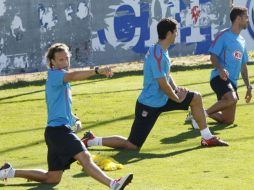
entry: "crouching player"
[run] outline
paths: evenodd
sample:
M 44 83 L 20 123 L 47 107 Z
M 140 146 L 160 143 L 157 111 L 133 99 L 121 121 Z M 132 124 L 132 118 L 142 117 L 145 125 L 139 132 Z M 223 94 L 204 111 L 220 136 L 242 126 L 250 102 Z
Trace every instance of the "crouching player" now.
M 71 129 L 73 122 L 73 115 L 71 109 L 72 102 L 71 95 L 71 90 L 69 82 L 74 81 L 83 80 L 97 74 L 101 74 L 111 78 L 112 74 L 110 67 L 100 68 L 96 67 L 95 70 L 88 70 L 69 72 L 68 70 L 70 66 L 70 55 L 69 48 L 64 44 L 59 43 L 57 44 L 53 44 L 47 51 L 46 56 L 49 63 L 48 77 L 46 84 L 46 98 L 48 117 L 47 126 L 45 130 L 45 139 L 48 150 L 47 158 L 48 166 L 48 171 L 37 169 L 23 170 L 25 169 L 14 169 L 9 163 L 5 163 L 0 169 L 0 179 L 4 179 L 16 177 L 25 178 L 29 180 L 50 184 L 58 184 L 61 180 L 64 171 L 70 168 L 71 163 L 73 163 L 77 159 L 88 175 L 89 175 L 101 183 L 109 187 L 113 190 L 122 190 L 130 183 L 133 177 L 133 174 L 129 174 L 117 180 L 115 180 L 107 176 L 92 160 L 90 154 L 84 145 Z

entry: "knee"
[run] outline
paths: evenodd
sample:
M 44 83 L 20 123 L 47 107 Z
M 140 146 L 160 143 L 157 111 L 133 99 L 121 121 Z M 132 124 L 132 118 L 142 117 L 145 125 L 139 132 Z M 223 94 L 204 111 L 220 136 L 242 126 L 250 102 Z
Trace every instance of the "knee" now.
M 194 94 L 192 102 L 193 102 L 197 103 L 202 102 L 202 95 L 198 92 L 194 92 Z
M 85 164 L 90 163 L 92 162 L 92 158 L 91 154 L 87 151 L 84 152 L 84 158 L 83 156 Z
M 234 123 L 234 118 L 230 119 L 223 119 L 223 123 L 227 125 L 230 125 Z
M 125 148 L 129 150 L 139 150 L 140 148 L 136 145 L 132 143 L 128 140 L 126 140 L 125 144 Z
M 230 100 L 231 105 L 233 105 L 233 106 L 237 104 L 238 100 L 237 98 L 232 98 L 234 99 Z
M 43 182 L 47 184 L 55 185 L 59 184 L 61 180 L 61 177 L 57 176 L 54 176 L 47 174 L 47 177 L 45 181 Z
M 226 100 L 227 107 L 234 106 L 236 105 L 238 100 L 233 98 L 231 99 Z
M 45 182 L 48 184 L 53 185 L 58 185 L 59 184 L 61 180 L 57 180 L 49 179 Z

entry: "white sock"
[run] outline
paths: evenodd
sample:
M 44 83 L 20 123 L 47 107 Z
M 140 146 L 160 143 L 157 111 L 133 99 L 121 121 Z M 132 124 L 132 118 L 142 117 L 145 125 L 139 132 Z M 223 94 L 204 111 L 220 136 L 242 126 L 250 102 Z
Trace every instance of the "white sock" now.
M 207 140 L 207 139 L 211 139 L 213 136 L 210 131 L 208 127 L 200 131 L 202 138 L 203 138 Z
M 9 178 L 14 178 L 15 176 L 15 174 L 16 170 L 14 169 L 13 168 L 10 172 L 9 176 L 11 177 Z
M 96 137 L 90 140 L 89 139 L 87 143 L 88 147 L 93 146 L 102 146 L 102 137 Z

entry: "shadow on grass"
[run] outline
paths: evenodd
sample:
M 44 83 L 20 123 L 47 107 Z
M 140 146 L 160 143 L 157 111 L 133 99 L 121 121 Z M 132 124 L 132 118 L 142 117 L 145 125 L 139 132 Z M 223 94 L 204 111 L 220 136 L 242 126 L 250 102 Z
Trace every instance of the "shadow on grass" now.
M 28 81 L 21 80 L 14 82 L 6 83 L 0 86 L 0 90 L 14 89 L 30 86 L 43 86 L 45 84 L 46 80 L 47 79 L 40 79 L 42 80 Z
M 83 170 L 82 172 L 74 175 L 71 177 L 78 178 L 89 177 L 89 175 L 87 175 Z
M 46 80 L 44 78 L 43 80 L 33 81 L 19 81 L 17 82 L 4 84 L 0 86 L 0 90 L 13 89 L 15 89 L 28 86 L 41 86 L 45 85 Z M 140 71 L 130 71 L 115 73 L 114 77 L 109 80 L 112 80 L 128 76 L 136 76 L 143 75 L 143 70 L 138 70 Z M 209 68 L 208 66 L 204 65 L 195 65 L 193 66 L 175 66 L 175 71 L 181 71 L 181 67 L 183 71 L 184 70 L 189 71 L 189 70 L 204 69 Z M 70 85 L 73 86 L 78 86 L 84 84 L 99 82 L 101 81 L 108 80 L 107 78 L 102 78 L 102 76 L 94 76 L 84 82 L 80 82 Z M 22 96 L 38 93 L 46 91 L 43 89 L 44 90 L 39 90 L 26 93 L 23 93 L 11 96 L 0 98 L 0 101 L 14 98 Z M 131 91 L 141 90 L 141 88 L 137 88 L 139 89 L 132 89 L 130 90 L 128 89 L 120 91 L 114 91 L 106 92 L 92 93 L 95 94 L 116 93 L 120 92 Z M 203 81 L 205 82 L 201 82 L 186 84 L 180 85 L 183 86 L 188 86 L 209 83 L 209 81 Z M 214 94 L 212 91 L 211 93 L 205 94 L 204 93 L 203 97 L 209 96 Z M 90 93 L 87 93 L 83 94 L 78 94 L 75 96 L 84 95 L 90 95 Z M 239 86 L 239 88 L 245 86 L 244 84 L 243 84 Z M 23 100 L 23 102 L 29 101 L 29 99 L 27 100 Z M 250 79 L 254 77 L 254 76 L 249 76 Z M 5 102 L 1 104 L 5 104 L 9 102 Z M 8 103 L 14 103 L 17 101 L 13 102 L 15 101 L 11 102 Z M 31 99 L 31 101 L 36 101 L 33 99 Z M 35 99 L 38 100 L 44 100 L 42 99 Z M 253 83 L 254 81 L 250 81 Z
M 34 92 L 28 93 L 20 95 L 16 95 L 2 98 L 0 98 L 0 104 L 4 104 L 21 103 L 27 102 L 40 101 L 45 101 L 45 98 L 31 99 L 21 100 L 13 101 L 9 101 L 1 102 L 1 100 L 4 100 L 13 98 L 17 97 L 31 94 L 41 92 L 43 91 L 36 91 Z M 84 96 L 106 94 L 110 94 L 126 92 L 133 92 L 143 90 L 140 88 L 136 88 L 138 89 L 129 89 L 113 91 L 96 92 L 94 93 L 85 93 L 73 94 L 72 97 L 80 96 Z
M 96 122 L 92 124 L 88 125 L 85 126 L 86 131 L 92 129 L 96 127 L 98 127 L 111 123 L 119 121 L 132 119 L 134 118 L 134 114 L 130 114 L 130 115 L 123 116 L 118 118 L 107 120 L 100 122 Z M 129 126 L 127 126 L 128 128 L 129 130 Z M 124 131 L 124 126 L 123 129 Z
M 41 144 L 46 142 L 45 141 L 44 139 L 42 140 L 40 140 L 36 142 L 32 142 L 25 145 L 21 145 L 14 147 L 5 149 L 0 151 L 0 155 L 4 153 L 11 152 L 16 150 L 28 148 L 28 147 L 31 148 L 32 146 L 36 146 Z
M 44 130 L 45 128 L 46 127 L 42 127 L 40 128 L 35 128 L 27 129 L 15 130 L 3 132 L 0 133 L 0 136 L 5 135 L 13 134 L 27 132 L 35 131 L 40 130 Z
M 24 189 L 29 190 L 51 190 L 55 189 L 54 186 L 56 185 L 51 185 L 38 183 L 34 183 L 28 182 L 29 183 L 13 184 L 0 184 L 0 188 L 9 187 L 24 187 Z
M 201 146 L 197 146 L 195 147 L 187 148 L 185 149 L 172 152 L 159 154 L 149 153 L 145 153 L 137 151 L 123 150 L 120 151 L 120 152 L 113 156 L 111 157 L 113 158 L 120 163 L 125 165 L 135 163 L 145 159 L 163 158 L 172 157 L 181 154 L 196 150 L 203 148 Z
M 195 138 L 200 136 L 200 134 L 199 130 L 190 129 L 189 131 L 181 133 L 173 137 L 169 137 L 161 139 L 161 143 L 164 144 L 175 144 L 183 142 L 189 139 Z M 212 125 L 211 124 L 215 126 L 209 128 L 214 135 L 218 135 L 219 134 L 218 131 L 226 129 L 231 129 L 236 127 L 239 125 L 235 124 L 229 125 L 217 123 L 216 122 L 212 122 L 208 124 Z
M 29 86 L 44 86 L 46 81 L 47 80 L 39 80 L 37 81 L 20 81 L 12 83 L 8 83 L 1 86 L 0 85 L 0 90 L 12 89 L 16 89 Z M 26 93 L 16 94 L 18 95 L 9 96 L 1 98 L 0 97 L 0 101 L 15 98 L 17 97 L 29 95 L 42 92 L 45 92 L 45 89 L 41 90 L 39 90 Z M 105 77 L 104 79 L 91 81 L 81 82 L 74 84 L 70 85 L 72 86 L 76 86 L 84 84 L 93 83 L 104 80 L 106 80 Z

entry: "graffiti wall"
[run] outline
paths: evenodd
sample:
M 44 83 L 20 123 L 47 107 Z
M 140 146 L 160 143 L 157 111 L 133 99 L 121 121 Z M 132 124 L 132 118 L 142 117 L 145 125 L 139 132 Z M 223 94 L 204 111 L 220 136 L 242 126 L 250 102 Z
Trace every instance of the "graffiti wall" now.
M 254 38 L 254 0 L 234 0 L 234 3 L 235 5 L 244 6 L 248 8 L 249 21 L 249 25 L 247 29 L 241 32 L 241 33 L 245 39 L 247 43 L 247 48 L 250 52 L 250 50 L 254 51 L 254 42 L 253 44 Z
M 92 65 L 96 65 L 134 61 L 142 59 L 149 46 L 157 42 L 156 26 L 159 20 L 164 17 L 174 17 L 179 23 L 178 27 L 179 31 L 175 44 L 170 49 L 170 56 L 178 56 L 194 54 L 203 54 L 207 53 L 208 48 L 218 31 L 230 25 L 228 14 L 229 14 L 231 0 L 227 0 L 223 1 L 219 0 L 120 0 L 116 1 L 110 0 L 64 0 L 60 1 L 44 0 L 0 0 L 0 74 L 8 74 L 24 72 L 32 72 L 45 70 L 47 65 L 44 54 L 50 44 L 57 42 L 63 42 L 70 46 L 72 53 L 71 63 L 73 67 L 82 67 Z
M 55 42 L 63 42 L 68 44 L 72 51 L 72 62 L 74 67 L 89 65 L 91 62 L 91 22 L 92 16 L 90 10 L 90 1 L 82 0 L 66 0 L 62 1 L 42 0 L 38 0 L 34 1 L 30 0 L 0 0 L 0 73 L 4 74 L 41 71 L 46 69 L 46 60 L 44 59 L 44 55 L 49 45 Z
M 203 54 L 207 53 L 209 47 L 216 34 L 222 29 L 228 27 L 230 23 L 229 18 L 230 5 L 230 0 L 225 1 L 217 0 L 153 0 L 149 1 L 133 0 L 111 1 L 107 0 L 102 4 L 92 4 L 92 12 L 95 12 L 99 10 L 100 14 L 96 14 L 93 18 L 94 20 L 92 36 L 93 58 L 96 63 L 105 63 L 133 61 L 133 60 L 142 59 L 149 46 L 157 42 L 156 26 L 159 20 L 164 17 L 174 17 L 179 23 L 179 33 L 177 37 L 175 45 L 171 47 L 170 54 L 172 56 L 180 56 L 194 54 Z

